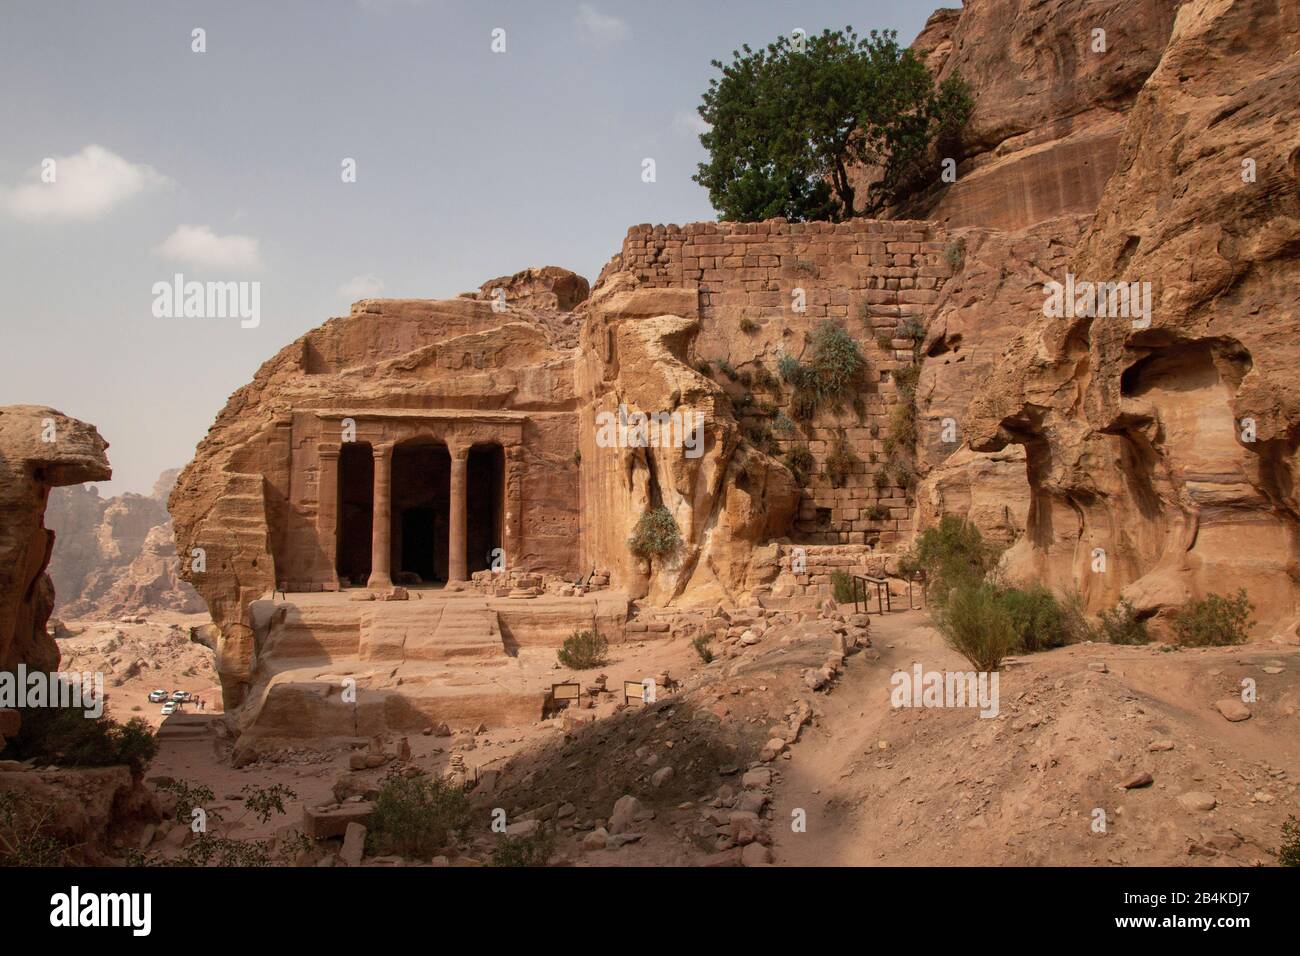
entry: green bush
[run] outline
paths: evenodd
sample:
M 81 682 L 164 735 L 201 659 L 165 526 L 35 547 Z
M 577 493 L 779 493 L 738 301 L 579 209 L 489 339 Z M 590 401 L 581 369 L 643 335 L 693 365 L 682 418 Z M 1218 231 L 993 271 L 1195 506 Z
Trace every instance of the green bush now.
M 936 526 L 926 529 L 917 539 L 913 549 L 903 560 L 902 567 L 905 572 L 922 571 L 926 575 L 928 593 L 932 601 L 942 605 L 951 589 L 960 585 L 975 585 L 981 583 L 997 564 L 1001 552 L 996 546 L 984 541 L 977 527 L 959 516 L 948 514 L 942 517 Z
M 794 477 L 797 484 L 801 487 L 807 487 L 811 473 L 815 465 L 815 460 L 811 452 L 806 445 L 799 444 L 791 447 L 785 455 L 784 462 Z
M 855 342 L 839 321 L 829 319 L 822 322 L 810 336 L 811 358 L 806 365 L 789 356 L 782 356 L 778 364 L 781 377 L 794 387 L 791 403 L 791 413 L 796 420 L 809 421 L 821 407 L 837 408 L 853 398 L 866 366 Z
M 858 460 L 850 449 L 844 436 L 840 435 L 835 441 L 824 462 L 824 474 L 833 488 L 843 488 L 847 482 L 853 466 Z
M 557 658 L 562 665 L 574 670 L 586 670 L 605 665 L 608 660 L 608 641 L 597 631 L 575 631 L 563 641 L 563 645 L 557 652 Z
M 848 573 L 842 570 L 835 570 L 831 576 L 832 592 L 835 602 L 841 604 L 854 602 L 853 578 Z
M 757 332 L 760 327 L 758 323 L 751 318 L 747 317 L 742 317 L 739 322 L 739 327 L 741 331 L 748 334 Z
M 1009 616 L 1016 639 L 1015 650 L 1019 653 L 1032 653 L 1072 643 L 1072 631 L 1066 610 L 1050 590 L 1039 584 L 1026 588 L 1008 588 L 998 591 L 997 598 Z
M 0 866 L 13 867 L 52 867 L 65 865 L 65 854 L 70 846 L 56 835 L 56 823 L 53 805 L 41 803 L 23 793 L 5 791 L 0 793 Z
M 968 581 L 952 588 L 946 595 L 946 603 L 935 608 L 935 623 L 948 645 L 968 660 L 977 671 L 990 672 L 998 669 L 1004 657 L 1013 652 L 1018 642 L 1012 615 L 999 597 L 998 591 L 992 585 L 972 583 Z
M 472 807 L 462 788 L 451 783 L 425 775 L 407 777 L 397 772 L 385 777 L 375 801 L 366 836 L 367 851 L 373 855 L 395 854 L 410 858 L 427 858 L 466 831 L 471 821 Z
M 1101 634 L 1107 642 L 1118 645 L 1146 645 L 1150 640 L 1145 621 L 1138 619 L 1132 604 L 1126 597 L 1112 610 L 1104 610 L 1099 614 Z
M 714 655 L 711 646 L 711 639 L 709 634 L 699 634 L 692 642 L 692 646 L 703 663 L 708 664 L 714 660 Z
M 546 865 L 554 851 L 555 839 L 553 832 L 546 828 L 539 828 L 533 835 L 525 837 L 500 836 L 491 854 L 491 865 L 495 867 L 538 867 Z
M 1232 598 L 1211 593 L 1201 600 L 1189 603 L 1174 616 L 1172 623 L 1178 645 L 1191 647 L 1208 646 L 1226 646 L 1244 643 L 1248 636 L 1247 631 L 1251 625 L 1250 616 L 1255 607 L 1249 602 L 1247 593 L 1243 587 Z
M 23 709 L 19 733 L 7 741 L 0 758 L 19 760 L 35 759 L 39 762 L 70 766 L 100 766 L 127 765 L 137 778 L 141 775 L 157 753 L 157 742 L 150 727 L 142 718 L 134 717 L 122 725 L 105 714 L 89 718 L 81 707 L 46 706 Z M 51 694 L 63 694 L 56 687 Z
M 628 543 L 633 554 L 643 558 L 660 557 L 672 554 L 680 547 L 681 541 L 679 530 L 673 517 L 666 507 L 661 505 L 642 514 Z
M 1294 867 L 1300 867 L 1300 822 L 1294 815 L 1289 815 L 1287 821 L 1283 823 L 1282 828 L 1283 843 L 1278 851 L 1273 851 L 1273 855 L 1277 857 L 1281 866 Z

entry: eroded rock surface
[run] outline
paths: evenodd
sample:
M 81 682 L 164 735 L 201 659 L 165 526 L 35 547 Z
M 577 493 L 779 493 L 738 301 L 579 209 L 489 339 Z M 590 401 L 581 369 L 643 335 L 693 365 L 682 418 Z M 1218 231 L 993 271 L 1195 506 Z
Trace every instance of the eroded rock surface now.
M 0 670 L 11 670 L 21 663 L 44 670 L 55 670 L 60 652 L 45 628 L 54 604 L 54 588 L 46 571 L 54 544 L 54 535 L 45 525 L 43 519 L 51 488 L 111 478 L 106 452 L 107 446 L 94 427 L 44 406 L 17 405 L 0 407 Z

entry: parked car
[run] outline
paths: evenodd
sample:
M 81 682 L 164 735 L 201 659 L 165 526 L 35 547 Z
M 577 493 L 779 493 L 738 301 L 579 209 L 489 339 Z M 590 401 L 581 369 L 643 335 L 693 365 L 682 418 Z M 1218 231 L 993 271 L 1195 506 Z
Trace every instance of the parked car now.
M 172 715 L 177 709 L 177 704 L 172 701 L 168 701 L 161 707 L 161 714 L 164 716 Z
M 168 692 L 163 689 L 154 689 L 148 696 L 148 701 L 155 703 L 160 703 L 168 699 Z
M 191 695 L 190 692 L 182 690 L 175 690 L 172 695 L 172 700 L 179 702 L 183 702 L 188 701 Z

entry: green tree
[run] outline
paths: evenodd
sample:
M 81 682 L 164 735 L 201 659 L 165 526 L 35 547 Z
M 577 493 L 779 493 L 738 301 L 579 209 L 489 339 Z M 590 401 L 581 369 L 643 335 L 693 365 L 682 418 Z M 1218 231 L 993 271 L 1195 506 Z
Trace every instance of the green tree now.
M 892 201 L 932 180 L 939 171 L 931 156 L 931 145 L 950 148 L 973 108 L 965 83 L 955 74 L 937 86 L 923 64 L 896 42 L 896 31 L 874 31 L 860 39 L 851 26 L 794 41 L 785 35 L 757 52 L 746 45 L 733 53 L 733 63 L 712 62 L 722 75 L 711 80 L 698 111 L 711 128 L 700 136 L 711 157 L 693 178 L 709 190 L 711 202 L 725 220 L 754 221 L 779 216 L 792 220 L 843 219 L 858 214 L 877 214 Z M 880 169 L 880 177 L 858 198 L 851 173 L 854 166 Z

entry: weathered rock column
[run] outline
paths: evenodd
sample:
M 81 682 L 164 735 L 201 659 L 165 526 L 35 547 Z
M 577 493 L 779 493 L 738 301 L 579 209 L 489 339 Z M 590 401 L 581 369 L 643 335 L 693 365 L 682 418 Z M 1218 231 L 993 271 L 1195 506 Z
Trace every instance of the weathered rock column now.
M 392 586 L 390 571 L 391 541 L 391 468 L 393 445 L 385 444 L 373 448 L 374 476 L 372 531 L 372 570 L 367 582 L 368 588 L 388 588 Z
M 448 526 L 448 582 L 467 581 L 467 465 L 469 448 L 463 447 L 449 447 L 450 457 L 449 519 Z
M 337 515 L 338 493 L 338 476 L 340 449 L 335 446 L 322 446 L 319 450 L 318 496 L 316 523 L 317 537 L 325 565 L 321 580 L 324 590 L 339 591 L 337 572 L 337 548 L 338 538 Z

